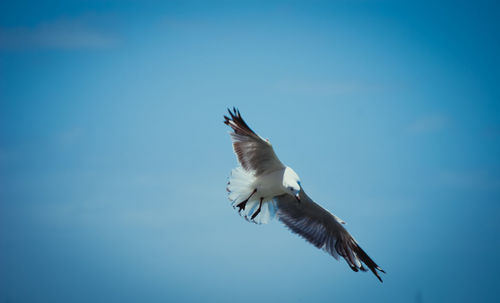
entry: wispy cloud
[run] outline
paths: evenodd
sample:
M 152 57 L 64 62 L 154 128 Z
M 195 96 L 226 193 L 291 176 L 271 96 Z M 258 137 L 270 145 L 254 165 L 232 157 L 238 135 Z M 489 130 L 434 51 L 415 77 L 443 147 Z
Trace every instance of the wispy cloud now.
M 427 115 L 419 118 L 409 125 L 408 130 L 410 133 L 417 134 L 430 133 L 439 131 L 444 129 L 449 126 L 449 119 L 443 115 L 435 114 Z
M 0 49 L 104 49 L 116 45 L 117 37 L 103 29 L 90 25 L 79 19 L 63 19 L 47 23 L 43 23 L 30 27 L 0 27 Z

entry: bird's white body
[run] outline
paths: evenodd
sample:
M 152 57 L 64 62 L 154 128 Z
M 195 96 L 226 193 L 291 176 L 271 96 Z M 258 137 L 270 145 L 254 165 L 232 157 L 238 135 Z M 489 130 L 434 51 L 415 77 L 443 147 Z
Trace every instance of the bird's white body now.
M 289 167 L 285 167 L 285 168 L 268 173 L 269 174 L 262 175 L 256 178 L 252 186 L 257 189 L 256 193 L 258 197 L 263 197 L 264 201 L 272 200 L 275 196 L 279 196 L 288 192 L 286 185 L 291 182 L 294 175 L 296 176 L 296 173 Z
M 266 223 L 270 221 L 274 216 L 276 212 L 276 205 L 272 200 L 275 194 L 282 191 L 282 179 L 283 171 L 276 171 L 266 175 L 257 177 L 240 167 L 237 167 L 232 170 L 227 187 L 229 194 L 229 199 L 232 201 L 235 208 L 242 203 L 246 204 L 240 210 L 240 214 L 247 219 L 259 224 Z M 262 200 L 261 213 L 257 216 L 253 216 L 255 213 Z
M 290 192 L 289 185 L 296 184 L 299 179 L 297 174 L 289 167 L 285 167 L 256 176 L 251 173 L 246 171 L 241 167 L 233 168 L 228 184 L 227 189 L 229 192 L 229 199 L 233 201 L 233 206 L 236 206 L 243 202 L 246 204 L 240 212 L 245 218 L 259 224 L 266 223 L 273 218 L 276 212 L 276 205 L 273 201 L 274 197 L 282 195 Z M 260 213 L 255 217 L 259 204 L 262 204 Z
M 255 180 L 251 186 L 257 190 L 255 194 L 257 197 L 262 198 L 264 202 L 266 202 L 273 199 L 274 196 L 279 195 L 284 193 L 283 187 L 283 183 L 284 169 L 275 171 L 268 174 L 262 175 L 255 179 Z

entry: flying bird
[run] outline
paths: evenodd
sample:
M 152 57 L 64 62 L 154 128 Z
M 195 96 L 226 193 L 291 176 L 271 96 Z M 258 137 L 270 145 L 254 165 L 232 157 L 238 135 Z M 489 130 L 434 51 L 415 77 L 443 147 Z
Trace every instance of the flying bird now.
M 270 142 L 256 134 L 246 123 L 237 109 L 233 107 L 232 111 L 228 109 L 229 116 L 224 116 L 224 123 L 232 128 L 230 134 L 234 151 L 240 165 L 232 170 L 227 187 L 228 197 L 235 209 L 247 220 L 258 224 L 267 223 L 275 216 L 294 233 L 299 235 L 318 248 L 322 249 L 338 260 L 342 256 L 353 271 L 367 271 L 367 267 L 382 282 L 379 272 L 385 273 L 365 252 L 357 242 L 343 226 L 345 222 L 316 203 L 307 195 L 302 187 L 299 176 L 293 169 L 283 164 L 276 155 Z

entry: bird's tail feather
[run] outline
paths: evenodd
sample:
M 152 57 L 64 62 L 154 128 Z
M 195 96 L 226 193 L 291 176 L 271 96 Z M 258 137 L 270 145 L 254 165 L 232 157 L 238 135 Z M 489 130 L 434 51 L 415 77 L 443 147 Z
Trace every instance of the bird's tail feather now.
M 232 170 L 227 187 L 229 201 L 232 201 L 232 206 L 239 211 L 239 214 L 249 221 L 259 224 L 263 224 L 267 223 L 275 216 L 277 209 L 277 205 L 273 200 L 267 201 L 263 201 L 259 213 L 258 211 L 260 203 L 260 196 L 255 190 L 254 183 L 256 178 L 253 174 L 245 170 L 241 167 L 237 167 Z

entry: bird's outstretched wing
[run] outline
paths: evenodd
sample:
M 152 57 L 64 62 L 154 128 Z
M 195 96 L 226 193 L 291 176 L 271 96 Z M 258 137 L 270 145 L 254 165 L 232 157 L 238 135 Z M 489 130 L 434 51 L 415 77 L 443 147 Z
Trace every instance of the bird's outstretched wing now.
M 261 175 L 262 173 L 284 168 L 285 167 L 277 157 L 269 141 L 264 139 L 251 130 L 244 120 L 243 120 L 239 111 L 235 107 L 232 111 L 228 109 L 229 115 L 231 117 L 224 116 L 225 120 L 224 123 L 230 126 L 233 130 L 230 134 L 232 139 L 233 147 L 235 153 L 241 166 L 246 170 L 252 172 L 256 176 Z
M 275 197 L 278 209 L 277 216 L 292 232 L 296 233 L 318 248 L 323 249 L 337 259 L 340 256 L 344 258 L 353 271 L 367 271 L 363 264 L 364 263 L 382 283 L 382 280 L 379 275 L 378 271 L 385 273 L 363 250 L 349 233 L 342 225 L 343 221 L 338 218 L 311 200 L 302 189 L 300 193 L 301 200 L 299 203 L 293 196 L 286 194 Z

